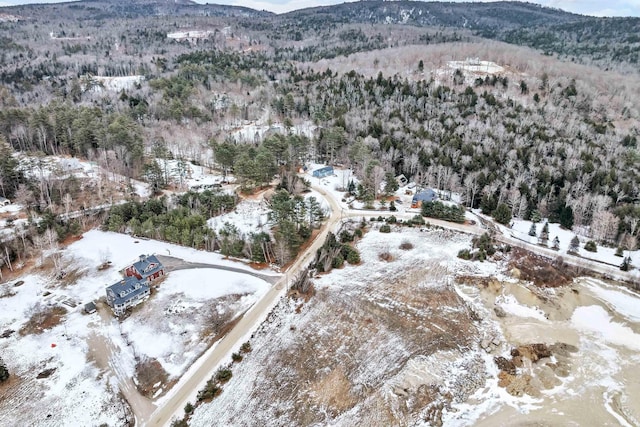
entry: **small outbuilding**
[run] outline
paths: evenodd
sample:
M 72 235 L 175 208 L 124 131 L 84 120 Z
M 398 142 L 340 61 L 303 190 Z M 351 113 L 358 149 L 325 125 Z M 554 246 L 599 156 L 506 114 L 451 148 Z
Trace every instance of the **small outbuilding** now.
M 395 179 L 400 187 L 404 186 L 408 184 L 408 181 L 405 175 L 403 174 L 401 174 L 395 177 Z
M 92 314 L 96 312 L 97 310 L 97 308 L 94 302 L 90 302 L 86 304 L 85 303 L 83 310 L 84 308 L 84 312 L 88 314 Z

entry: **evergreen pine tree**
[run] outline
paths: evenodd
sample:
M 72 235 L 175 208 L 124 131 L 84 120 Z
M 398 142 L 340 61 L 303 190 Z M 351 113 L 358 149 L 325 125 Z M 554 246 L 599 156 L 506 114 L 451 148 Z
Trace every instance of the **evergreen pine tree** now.
M 623 271 L 629 271 L 631 268 L 631 260 L 630 256 L 628 256 L 624 258 L 622 264 L 620 265 L 620 269 Z
M 553 240 L 553 244 L 552 248 L 555 250 L 559 250 L 560 246 L 560 242 L 558 236 L 555 236 Z
M 539 244 L 543 246 L 548 246 L 549 232 L 549 227 L 548 222 L 545 222 L 545 223 L 541 232 L 539 240 Z
M 0 357 L 0 383 L 6 381 L 9 377 L 9 372 L 3 360 Z
M 529 233 L 528 231 L 529 236 L 536 236 L 537 234 L 536 228 L 536 224 L 534 223 L 532 223 L 530 228 Z
M 571 241 L 570 244 L 569 251 L 567 252 L 574 253 L 578 253 L 579 249 L 579 244 L 580 244 L 579 240 L 577 236 L 574 236 Z

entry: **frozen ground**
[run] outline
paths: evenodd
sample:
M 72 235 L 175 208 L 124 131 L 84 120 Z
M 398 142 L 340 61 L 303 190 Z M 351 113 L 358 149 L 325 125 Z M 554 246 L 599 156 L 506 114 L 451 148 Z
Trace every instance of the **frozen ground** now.
M 101 84 L 98 86 L 93 86 L 92 90 L 100 93 L 103 89 L 108 91 L 117 92 L 124 90 L 131 90 L 137 85 L 141 84 L 146 78 L 142 75 L 135 75 L 131 76 L 112 77 L 100 76 L 94 76 L 91 78 Z
M 478 352 L 472 351 L 475 331 L 465 305 L 450 285 L 451 273 L 459 268 L 475 271 L 474 266 L 458 261 L 454 254 L 469 243 L 469 237 L 448 231 L 408 231 L 386 234 L 373 230 L 368 232 L 358 246 L 361 250 L 362 264 L 333 271 L 314 280 L 316 294 L 308 301 L 283 300 L 251 339 L 253 351 L 233 367 L 233 377 L 220 397 L 198 409 L 189 425 L 257 425 L 402 425 L 428 416 L 428 409 L 448 391 L 456 389 L 456 381 L 471 384 L 468 390 L 459 391 L 459 396 L 469 393 L 478 379 L 475 368 L 483 364 Z M 380 262 L 379 255 L 386 252 L 391 254 L 392 262 Z M 410 250 L 399 249 L 402 242 L 409 242 L 415 246 Z M 443 389 L 427 393 L 433 383 Z
M 89 332 L 96 324 L 95 319 L 63 305 L 69 312 L 64 323 L 39 334 L 30 334 L 23 336 L 18 332 L 33 314 L 45 309 L 51 300 L 43 298 L 43 292 L 53 285 L 51 281 L 41 276 L 31 275 L 22 278 L 24 285 L 15 288 L 12 283 L 0 285 L 4 297 L 0 298 L 0 331 L 16 330 L 9 338 L 0 338 L 0 353 L 12 376 L 10 383 L 0 386 L 0 425 L 13 426 L 25 425 L 34 426 L 64 426 L 112 424 L 125 424 L 127 412 L 126 406 L 117 394 L 117 385 L 113 378 L 106 376 L 94 365 L 87 360 L 88 347 L 86 340 Z M 39 374 L 51 369 L 56 370 L 47 378 L 36 378 Z
M 231 136 L 239 142 L 246 142 L 253 143 L 261 141 L 270 133 L 276 133 L 285 134 L 289 132 L 295 135 L 305 136 L 309 138 L 313 138 L 316 128 L 317 127 L 310 122 L 306 122 L 286 129 L 282 123 L 267 124 L 257 123 L 249 124 L 245 124 L 231 132 Z
M 440 418 L 446 426 L 509 425 L 515 420 L 542 425 L 637 425 L 640 418 L 640 387 L 634 380 L 640 361 L 637 354 L 640 335 L 640 296 L 615 284 L 580 278 L 571 287 L 543 290 L 504 275 L 502 264 L 464 262 L 455 257 L 457 250 L 469 244 L 469 237 L 448 231 L 405 230 L 386 234 L 370 230 L 357 246 L 361 250 L 363 265 L 345 267 L 314 279 L 316 294 L 307 302 L 283 300 L 251 339 L 253 351 L 233 367 L 233 377 L 219 397 L 197 409 L 189 424 L 195 427 L 218 423 L 230 425 L 410 425 L 434 425 Z M 567 376 L 559 376 L 533 395 L 512 396 L 500 383 L 494 355 L 509 356 L 510 349 L 523 344 L 558 342 L 576 346 L 577 352 L 564 355 L 559 354 L 534 366 L 521 368 L 522 374 L 541 375 L 550 371 L 545 363 L 563 363 L 567 368 Z M 453 281 L 456 274 L 489 281 L 484 285 Z M 499 342 L 490 353 L 481 350 L 478 342 L 487 338 Z M 403 241 L 415 245 L 410 251 L 398 249 Z M 390 253 L 392 262 L 380 261 L 380 253 Z M 501 307 L 505 317 L 497 317 L 493 307 Z M 476 321 L 466 317 L 471 311 Z
M 267 283 L 252 276 L 227 271 L 208 269 L 183 270 L 171 272 L 157 288 L 152 297 L 136 308 L 132 314 L 121 322 L 114 320 L 104 305 L 99 314 L 87 315 L 81 312 L 83 303 L 105 296 L 105 285 L 112 284 L 121 277 L 117 270 L 135 261 L 140 254 L 160 253 L 182 258 L 191 262 L 226 265 L 249 270 L 245 265 L 222 259 L 219 255 L 149 240 L 138 240 L 125 235 L 94 230 L 62 251 L 62 264 L 69 278 L 65 284 L 52 279 L 49 271 L 36 269 L 32 274 L 22 277 L 23 285 L 15 287 L 13 282 L 0 285 L 0 333 L 7 330 L 15 331 L 7 338 L 0 338 L 0 353 L 12 375 L 11 383 L 0 386 L 0 425 L 66 426 L 89 425 L 125 425 L 130 412 L 118 393 L 121 377 L 139 379 L 140 373 L 136 371 L 138 361 L 156 360 L 167 374 L 169 382 L 183 373 L 232 319 L 250 307 L 270 287 Z M 38 324 L 52 307 L 63 307 L 67 312 L 58 325 L 37 333 L 19 333 L 31 317 Z M 106 340 L 110 352 L 109 369 L 99 365 L 93 348 L 96 339 Z M 36 375 L 48 369 L 56 369 L 48 378 L 37 379 Z M 100 271 L 96 268 L 107 259 L 112 262 L 111 268 Z M 158 384 L 157 393 L 162 392 L 165 384 Z

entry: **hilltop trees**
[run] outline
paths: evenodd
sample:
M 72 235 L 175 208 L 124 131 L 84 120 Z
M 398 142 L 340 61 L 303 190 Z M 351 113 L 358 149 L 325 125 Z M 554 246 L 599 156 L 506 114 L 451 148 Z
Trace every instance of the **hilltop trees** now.
M 18 168 L 18 161 L 13 156 L 13 150 L 0 134 L 0 195 L 7 198 L 13 198 L 19 188 L 20 184 L 24 182 L 24 176 Z

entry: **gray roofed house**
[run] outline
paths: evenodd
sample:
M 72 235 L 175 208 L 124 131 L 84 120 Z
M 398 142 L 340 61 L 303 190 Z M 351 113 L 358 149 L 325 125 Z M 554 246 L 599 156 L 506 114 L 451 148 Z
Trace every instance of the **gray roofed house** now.
M 132 307 L 140 303 L 144 299 L 150 295 L 150 288 L 148 284 L 135 277 L 125 277 L 125 278 L 107 288 L 106 292 L 107 296 L 107 302 L 112 308 L 114 313 L 118 316 L 123 315 L 127 308 Z

